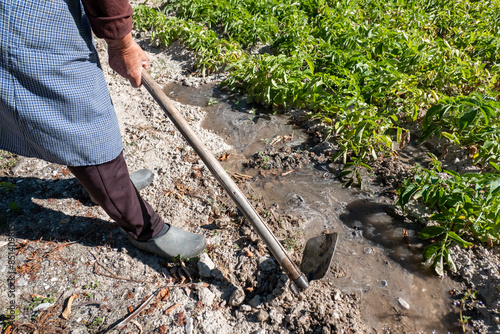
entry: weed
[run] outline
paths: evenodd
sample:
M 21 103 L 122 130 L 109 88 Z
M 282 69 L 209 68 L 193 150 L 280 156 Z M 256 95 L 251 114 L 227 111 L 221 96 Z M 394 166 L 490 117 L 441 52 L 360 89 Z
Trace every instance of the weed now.
M 209 103 L 208 101 L 207 106 L 211 106 L 219 103 L 218 101 L 211 97 L 209 100 Z
M 20 161 L 20 157 L 16 155 L 6 151 L 0 150 L 0 169 L 9 169 L 13 167 Z
M 103 319 L 104 320 L 101 316 L 97 316 L 99 317 L 94 318 L 91 322 L 87 323 L 87 327 L 91 332 L 95 332 L 103 323 Z
M 272 160 L 270 156 L 261 151 L 260 150 L 257 154 L 260 160 L 259 167 L 263 169 L 267 169 L 271 168 L 271 162 Z
M 26 311 L 28 312 L 32 312 L 35 308 L 41 304 L 46 303 L 52 303 L 52 305 L 55 301 L 55 297 L 53 297 L 53 293 L 49 293 L 51 294 L 47 297 L 39 296 L 33 296 L 32 298 L 32 302 L 26 307 Z M 37 311 L 33 313 L 31 317 L 32 321 L 35 321 L 38 316 L 40 312 L 41 311 Z
M 9 210 L 15 214 L 17 214 L 21 213 L 22 209 L 21 208 L 17 203 L 17 202 L 14 201 L 9 203 Z
M 459 322 L 462 327 L 462 329 L 464 333 L 466 332 L 465 327 L 465 326 L 470 318 L 471 317 L 463 315 L 464 307 L 468 299 L 472 300 L 476 298 L 477 291 L 472 291 L 468 290 L 470 291 L 466 291 L 464 295 L 460 300 L 459 304 L 460 308 Z
M 16 186 L 16 185 L 10 182 L 6 181 L 1 181 L 0 184 L 0 191 L 5 192 L 3 193 L 8 193 L 14 190 Z
M 95 282 L 85 284 L 81 287 L 84 289 L 97 289 L 100 285 L 101 284 L 97 282 L 97 280 L 93 281 Z M 76 279 L 73 280 L 76 282 Z

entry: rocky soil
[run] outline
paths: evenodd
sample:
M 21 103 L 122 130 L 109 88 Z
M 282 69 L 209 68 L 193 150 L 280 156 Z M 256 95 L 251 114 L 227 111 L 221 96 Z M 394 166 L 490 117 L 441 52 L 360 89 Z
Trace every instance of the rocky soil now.
M 18 164 L 4 165 L 0 172 L 1 189 L 0 288 L 3 333 L 303 333 L 370 333 L 375 331 L 365 326 L 361 318 L 362 306 L 358 295 L 344 293 L 324 281 L 314 281 L 307 291 L 298 296 L 292 294 L 289 281 L 257 235 L 243 218 L 204 165 L 143 87 L 135 89 L 108 67 L 104 43 L 97 41 L 106 77 L 121 127 L 125 157 L 131 172 L 144 168 L 150 168 L 155 174 L 154 183 L 140 193 L 172 225 L 206 235 L 208 242 L 207 251 L 198 258 L 181 261 L 177 259 L 162 259 L 134 248 L 101 208 L 93 204 L 84 190 L 65 167 L 35 159 L 20 158 Z M 472 317 L 466 331 L 481 333 L 499 332 L 499 250 L 476 247 L 472 250 L 455 250 L 464 290 L 455 292 L 460 297 L 469 289 L 478 292 L 476 301 L 467 303 L 463 314 Z M 202 78 L 190 74 L 192 55 L 177 44 L 166 50 L 152 47 L 146 38 L 137 35 L 150 59 L 152 76 L 161 84 L 173 81 L 192 87 L 223 79 L 220 75 Z M 200 127 L 205 113 L 201 108 L 174 103 L 216 157 L 221 157 L 233 150 L 223 139 Z M 300 219 L 266 206 L 249 192 L 250 200 L 260 212 L 267 215 L 269 224 L 279 239 L 286 235 L 286 229 L 300 229 Z M 123 329 L 112 328 L 151 297 L 150 303 Z M 15 319 L 5 316 L 11 305 L 20 312 Z M 312 156 L 302 156 L 290 164 L 306 163 Z M 289 156 L 290 152 L 277 151 L 275 157 Z M 298 238 L 294 246 L 300 249 L 305 241 Z M 261 166 L 263 162 L 253 161 L 248 166 Z M 241 188 L 247 192 L 247 185 L 241 180 Z M 291 252 L 293 259 L 299 261 L 298 254 Z M 392 181 L 395 174 L 385 172 Z M 389 327 L 385 332 L 399 333 Z M 342 268 L 334 268 L 334 272 L 342 272 Z

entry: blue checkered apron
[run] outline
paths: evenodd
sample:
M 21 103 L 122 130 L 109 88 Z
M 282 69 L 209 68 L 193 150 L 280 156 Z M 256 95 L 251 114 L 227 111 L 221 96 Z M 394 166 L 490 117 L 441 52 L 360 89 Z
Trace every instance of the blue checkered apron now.
M 90 25 L 79 0 L 0 0 L 0 148 L 23 156 L 34 157 L 61 164 L 73 166 L 82 166 L 98 164 L 110 161 L 119 155 L 123 148 L 118 123 L 92 38 Z

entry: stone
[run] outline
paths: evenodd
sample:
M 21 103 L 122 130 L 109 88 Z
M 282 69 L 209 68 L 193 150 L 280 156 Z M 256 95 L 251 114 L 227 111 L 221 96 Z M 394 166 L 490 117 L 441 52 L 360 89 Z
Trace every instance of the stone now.
M 403 299 L 402 298 L 398 298 L 398 301 L 400 305 L 404 308 L 408 310 L 410 309 L 410 305 Z
M 252 310 L 252 307 L 251 306 L 246 304 L 242 304 L 240 307 L 240 311 L 244 312 L 248 312 Z
M 269 315 L 266 311 L 262 310 L 260 310 L 257 314 L 257 320 L 261 322 L 264 322 L 268 320 L 269 319 Z
M 50 303 L 46 302 L 48 303 L 42 303 L 37 306 L 33 309 L 33 313 L 34 312 L 41 310 L 45 310 L 52 306 L 53 304 L 54 306 L 54 303 Z
M 333 299 L 336 301 L 340 301 L 341 299 L 341 294 L 339 290 L 337 290 L 334 292 Z
M 261 297 L 258 295 L 257 295 L 253 297 L 248 303 L 252 308 L 257 308 L 261 303 Z
M 271 309 L 270 313 L 269 311 L 269 316 L 273 324 L 280 324 L 282 321 L 284 317 L 283 313 L 279 312 L 275 309 Z
M 186 319 L 186 323 L 185 328 L 186 334 L 192 334 L 193 332 L 193 318 L 191 317 L 187 317 Z
M 208 255 L 209 254 L 203 253 L 199 256 L 198 267 L 199 275 L 206 278 L 211 276 L 212 274 L 212 270 L 215 269 L 215 265 Z
M 28 285 L 28 279 L 27 281 L 24 277 L 20 277 L 22 278 L 18 279 L 17 284 L 19 286 L 24 286 Z
M 198 297 L 200 302 L 205 306 L 209 306 L 213 305 L 215 297 L 215 294 L 209 289 L 205 287 L 201 287 L 203 288 L 198 289 Z

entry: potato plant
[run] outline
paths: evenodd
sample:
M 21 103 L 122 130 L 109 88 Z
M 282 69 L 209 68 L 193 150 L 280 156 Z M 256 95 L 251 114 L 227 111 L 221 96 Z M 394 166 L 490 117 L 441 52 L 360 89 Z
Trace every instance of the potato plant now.
M 137 29 L 151 31 L 153 41 L 165 46 L 177 39 L 196 53 L 196 66 L 202 75 L 215 71 L 227 71 L 229 76 L 222 86 L 245 92 L 250 100 L 264 104 L 278 112 L 291 108 L 303 108 L 310 117 L 322 121 L 327 128 L 324 139 L 333 141 L 340 147 L 334 158 L 344 162 L 344 171 L 338 175 L 350 185 L 361 184 L 361 168 L 370 169 L 370 162 L 393 153 L 393 147 L 404 145 L 411 136 L 422 142 L 432 139 L 455 145 L 471 154 L 471 161 L 482 169 L 481 173 L 461 175 L 449 171 L 447 180 L 435 181 L 436 169 L 416 169 L 414 178 L 403 183 L 400 190 L 400 203 L 403 207 L 413 197 L 437 211 L 434 220 L 444 233 L 431 236 L 440 250 L 433 253 L 432 262 L 438 269 L 445 262 L 452 268 L 448 251 L 451 240 L 464 246 L 461 236 L 480 242 L 498 243 L 498 210 L 485 213 L 499 203 L 483 194 L 491 190 L 500 172 L 500 95 L 500 1 L 390 0 L 331 1 L 325 0 L 169 0 L 156 9 L 140 6 L 135 8 L 135 24 Z M 455 196 L 453 201 L 444 201 L 450 189 L 460 190 L 464 196 Z M 253 55 L 249 50 L 264 45 L 268 46 L 269 52 Z M 417 128 L 419 132 L 410 134 L 410 128 Z M 466 210 L 465 219 L 457 213 Z

